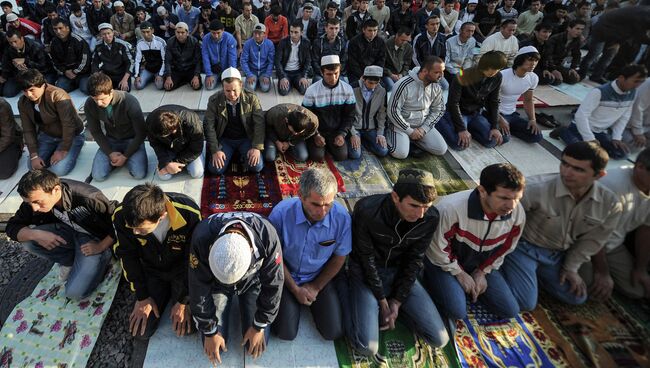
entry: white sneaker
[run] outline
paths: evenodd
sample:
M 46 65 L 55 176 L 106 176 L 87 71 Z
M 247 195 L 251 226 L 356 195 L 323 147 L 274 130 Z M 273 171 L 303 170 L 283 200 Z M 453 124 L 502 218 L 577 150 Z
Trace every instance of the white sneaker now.
M 72 267 L 70 267 L 59 265 L 59 280 L 62 281 L 66 281 L 68 278 Z

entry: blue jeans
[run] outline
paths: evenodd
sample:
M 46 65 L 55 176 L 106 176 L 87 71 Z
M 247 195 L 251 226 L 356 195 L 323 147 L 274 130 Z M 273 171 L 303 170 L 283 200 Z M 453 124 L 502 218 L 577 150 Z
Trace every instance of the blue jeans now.
M 303 162 L 308 159 L 308 152 L 306 144 L 304 141 L 301 141 L 292 146 L 289 147 L 286 152 L 293 157 L 295 161 Z M 277 157 L 277 148 L 274 143 L 269 139 L 265 139 L 264 160 L 267 162 L 273 162 Z
M 362 144 L 377 156 L 382 158 L 388 154 L 388 147 L 382 147 L 376 142 L 377 136 L 377 131 L 373 129 L 371 130 L 358 130 Z M 351 145 L 349 139 L 347 140 L 348 148 L 348 155 L 350 159 L 357 159 L 361 157 L 361 148 L 354 150 Z
M 36 229 L 53 233 L 60 236 L 65 239 L 66 243 L 58 246 L 51 250 L 47 250 L 35 242 L 31 241 L 21 242 L 25 250 L 39 257 L 47 259 L 66 267 L 72 267 L 65 286 L 65 296 L 72 299 L 81 299 L 89 295 L 103 279 L 105 271 L 111 259 L 111 250 L 107 249 L 103 252 L 99 254 L 88 256 L 82 254 L 80 247 L 90 241 L 97 241 L 99 240 L 87 234 L 76 231 L 71 227 L 62 223 L 49 223 L 51 224 L 40 225 L 35 228 Z
M 191 162 L 187 164 L 185 168 L 190 176 L 193 178 L 199 178 L 203 177 L 205 165 L 204 160 L 204 154 L 200 154 L 196 159 Z M 173 176 L 173 174 L 167 174 L 161 175 L 158 171 L 158 176 L 160 180 L 165 181 L 170 180 Z
M 285 96 L 289 94 L 292 86 L 301 94 L 304 95 L 307 87 L 303 87 L 300 83 L 301 78 L 302 80 L 304 73 L 300 70 L 295 71 L 285 71 L 285 77 L 282 79 L 287 79 L 289 82 L 288 88 L 285 89 L 280 87 L 281 78 L 278 82 L 278 91 L 281 96 Z
M 137 151 L 133 153 L 133 155 L 126 160 L 126 165 L 132 177 L 139 180 L 144 178 L 147 174 L 148 166 L 148 160 L 143 142 L 139 147 Z M 99 148 L 94 158 L 92 168 L 92 174 L 93 180 L 100 181 L 104 181 L 115 167 L 111 166 L 110 158 Z M 118 140 L 113 138 L 107 137 L 110 145 L 113 152 L 117 152 L 124 153 L 132 141 L 132 139 Z
M 390 77 L 389 76 L 385 76 L 383 77 L 382 78 L 382 83 L 386 91 L 386 92 L 390 92 L 396 82 Z
M 51 156 L 52 156 L 55 151 L 61 148 L 62 139 L 53 137 L 52 137 L 42 132 L 37 135 L 38 147 L 38 156 L 49 166 L 48 169 L 59 176 L 67 175 L 75 167 L 78 156 L 85 142 L 85 134 L 83 132 L 73 138 L 72 143 L 66 156 L 60 161 L 53 165 L 49 165 Z M 28 161 L 28 169 L 32 170 L 31 161 Z
M 247 81 L 248 77 L 244 78 L 245 86 L 245 88 L 249 90 L 250 91 L 255 91 L 257 87 L 259 81 L 260 91 L 265 93 L 269 91 L 271 87 L 271 79 L 272 78 L 268 77 L 269 80 L 268 83 L 264 82 L 261 82 L 260 79 L 262 77 L 262 73 L 258 73 L 254 76 L 254 81 L 250 83 Z
M 78 88 L 83 94 L 88 94 L 88 85 L 89 75 L 79 75 L 74 79 L 70 79 L 65 76 L 66 75 L 62 75 L 58 77 L 55 83 L 56 86 L 62 89 L 67 92 L 70 92 Z
M 570 284 L 566 282 L 560 286 L 560 274 L 564 262 L 565 252 L 552 250 L 537 246 L 521 238 L 518 243 L 515 251 L 507 255 L 501 270 L 505 278 L 511 286 L 512 291 L 522 310 L 533 310 L 537 304 L 539 285 L 551 295 L 564 303 L 576 305 L 584 303 L 588 296 L 578 297 L 570 292 Z
M 492 148 L 496 146 L 496 141 L 489 136 L 492 127 L 486 118 L 479 112 L 472 115 L 461 115 L 465 126 L 474 139 L 475 139 L 482 145 L 487 148 Z M 459 135 L 456 131 L 449 112 L 445 112 L 443 116 L 435 126 L 445 140 L 449 147 L 455 150 L 463 150 L 466 148 L 459 146 Z M 509 142 L 509 136 L 503 136 L 503 143 Z
M 611 137 L 609 133 L 603 132 L 597 133 L 593 132 L 594 136 L 598 141 L 602 148 L 606 150 L 611 159 L 624 159 L 627 157 L 627 153 L 621 149 L 613 145 Z M 582 137 L 578 130 L 576 125 L 572 122 L 568 127 L 561 128 L 559 136 L 567 145 L 578 142 L 583 141 Z
M 158 90 L 162 90 L 164 85 L 164 80 L 162 79 L 157 83 L 155 82 L 155 78 L 157 74 L 153 73 L 150 72 L 145 69 L 143 69 L 140 73 L 139 75 L 140 79 L 140 83 L 134 82 L 134 86 L 136 90 L 141 90 L 145 88 L 150 82 L 154 81 L 155 85 Z
M 459 282 L 454 275 L 433 264 L 426 258 L 424 276 L 426 281 L 425 284 L 433 300 L 440 309 L 442 314 L 452 319 L 463 319 L 467 317 L 467 299 L 466 294 Z M 490 312 L 502 318 L 514 318 L 520 311 L 519 305 L 508 283 L 501 274 L 499 270 L 494 270 L 486 275 L 487 284 L 487 288 L 484 293 L 479 296 L 478 300 L 487 307 Z M 465 270 L 470 274 L 474 270 Z
M 508 115 L 502 115 L 503 118 L 509 123 L 511 136 L 512 135 L 528 143 L 537 143 L 541 141 L 543 137 L 541 132 L 537 134 L 533 134 L 528 128 L 528 121 L 522 118 L 519 113 L 515 112 Z
M 228 343 L 229 333 L 230 310 L 234 296 L 238 298 L 241 322 L 242 337 L 249 327 L 253 326 L 253 323 L 257 309 L 257 301 L 261 288 L 261 283 L 258 281 L 253 283 L 245 290 L 238 291 L 236 295 L 234 293 L 220 292 L 212 294 L 213 301 L 215 306 L 215 314 L 217 321 L 217 330 L 222 336 L 227 344 Z M 267 346 L 270 334 L 271 325 L 264 329 L 265 338 Z
M 348 324 L 346 331 L 353 346 L 359 353 L 369 356 L 373 356 L 377 353 L 379 346 L 379 314 L 378 301 L 367 285 L 359 265 L 354 262 L 350 262 L 349 275 L 349 303 L 342 302 L 344 313 L 350 313 L 350 318 L 343 318 Z M 410 294 L 403 302 L 400 308 L 399 317 L 408 327 L 422 337 L 426 342 L 435 347 L 443 347 L 448 343 L 449 338 L 443 322 L 433 302 L 421 284 L 416 280 L 412 286 Z M 380 276 L 385 294 L 389 295 L 393 287 L 393 283 L 398 270 L 397 268 L 382 268 L 377 270 Z
M 259 172 L 263 169 L 264 163 L 264 157 L 261 157 L 257 165 L 253 167 L 249 166 L 247 156 L 248 152 L 252 147 L 252 141 L 248 138 L 236 139 L 220 138 L 221 150 L 225 155 L 224 165 L 222 168 L 218 169 L 214 166 L 211 157 L 208 160 L 207 170 L 211 173 L 217 175 L 223 174 L 227 169 L 236 150 L 239 154 L 240 159 L 248 171 Z

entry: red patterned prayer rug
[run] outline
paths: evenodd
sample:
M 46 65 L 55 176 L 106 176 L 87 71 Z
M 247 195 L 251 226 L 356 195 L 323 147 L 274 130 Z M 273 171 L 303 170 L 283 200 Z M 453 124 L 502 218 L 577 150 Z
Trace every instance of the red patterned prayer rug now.
M 512 319 L 502 320 L 487 312 L 484 307 L 479 304 L 469 305 L 468 318 L 456 321 L 455 343 L 460 363 L 464 367 L 571 367 L 570 362 L 545 330 L 540 325 L 533 314 L 525 312 Z
M 338 192 L 344 192 L 346 191 L 343 180 L 340 174 L 329 155 L 326 155 L 324 162 L 319 162 L 308 160 L 305 162 L 297 162 L 290 156 L 279 155 L 279 156 L 275 161 L 275 166 L 281 194 L 283 198 L 294 196 L 297 194 L 299 187 L 299 180 L 302 172 L 311 167 L 319 167 L 329 169 L 334 175 L 337 181 L 338 187 Z
M 230 170 L 223 175 L 206 174 L 203 184 L 201 202 L 201 211 L 204 218 L 212 214 L 236 211 L 246 211 L 268 216 L 275 205 L 282 199 L 280 193 L 274 165 L 266 165 L 260 174 L 245 172 L 241 164 L 233 163 Z
M 567 305 L 554 300 L 550 296 L 540 296 L 540 303 L 552 323 L 572 344 L 575 350 L 586 366 L 605 367 L 650 367 L 650 337 L 647 331 L 640 322 L 631 316 L 619 303 L 612 299 L 604 303 L 589 301 L 581 306 Z

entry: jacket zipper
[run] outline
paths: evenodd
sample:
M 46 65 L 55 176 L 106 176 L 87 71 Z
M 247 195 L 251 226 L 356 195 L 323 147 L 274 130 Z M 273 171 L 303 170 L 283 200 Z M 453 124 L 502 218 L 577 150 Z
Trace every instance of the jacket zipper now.
M 491 229 L 491 227 L 493 223 L 495 220 L 489 220 L 487 230 L 479 246 L 479 253 L 482 253 L 482 249 L 485 241 L 486 240 Z
M 388 268 L 387 264 L 388 264 L 392 250 L 401 245 L 402 240 L 406 238 L 407 235 L 419 226 L 423 224 L 422 223 L 415 226 L 411 229 L 405 233 L 403 237 L 400 236 L 397 230 L 398 225 L 400 224 L 402 220 L 400 219 L 399 219 L 394 228 L 395 232 L 399 239 L 399 243 L 389 249 L 388 255 L 387 255 L 384 268 Z

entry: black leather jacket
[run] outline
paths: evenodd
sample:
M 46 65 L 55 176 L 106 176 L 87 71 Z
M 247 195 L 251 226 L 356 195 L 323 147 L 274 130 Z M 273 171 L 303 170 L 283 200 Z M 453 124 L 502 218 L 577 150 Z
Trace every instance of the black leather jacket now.
M 94 237 L 100 240 L 108 236 L 115 238 L 111 217 L 118 202 L 107 199 L 100 190 L 86 183 L 68 179 L 61 179 L 62 205 L 59 210 L 67 214 L 71 222 L 81 227 Z M 41 212 L 34 212 L 30 204 L 23 202 L 15 214 L 7 223 L 6 232 L 11 239 L 18 241 L 17 234 L 23 228 L 32 225 L 41 225 L 55 223 L 63 223 L 50 211 L 45 213 Z
M 389 194 L 378 194 L 363 198 L 356 203 L 353 214 L 353 243 L 349 271 L 351 277 L 362 277 L 377 299 L 392 298 L 402 302 L 407 298 L 416 279 L 423 266 L 424 253 L 431 242 L 439 221 L 439 214 L 437 209 L 433 206 L 425 213 L 423 218 L 405 226 Z M 381 279 L 379 275 L 379 269 L 395 268 L 399 269 L 392 284 L 390 295 L 385 295 Z

